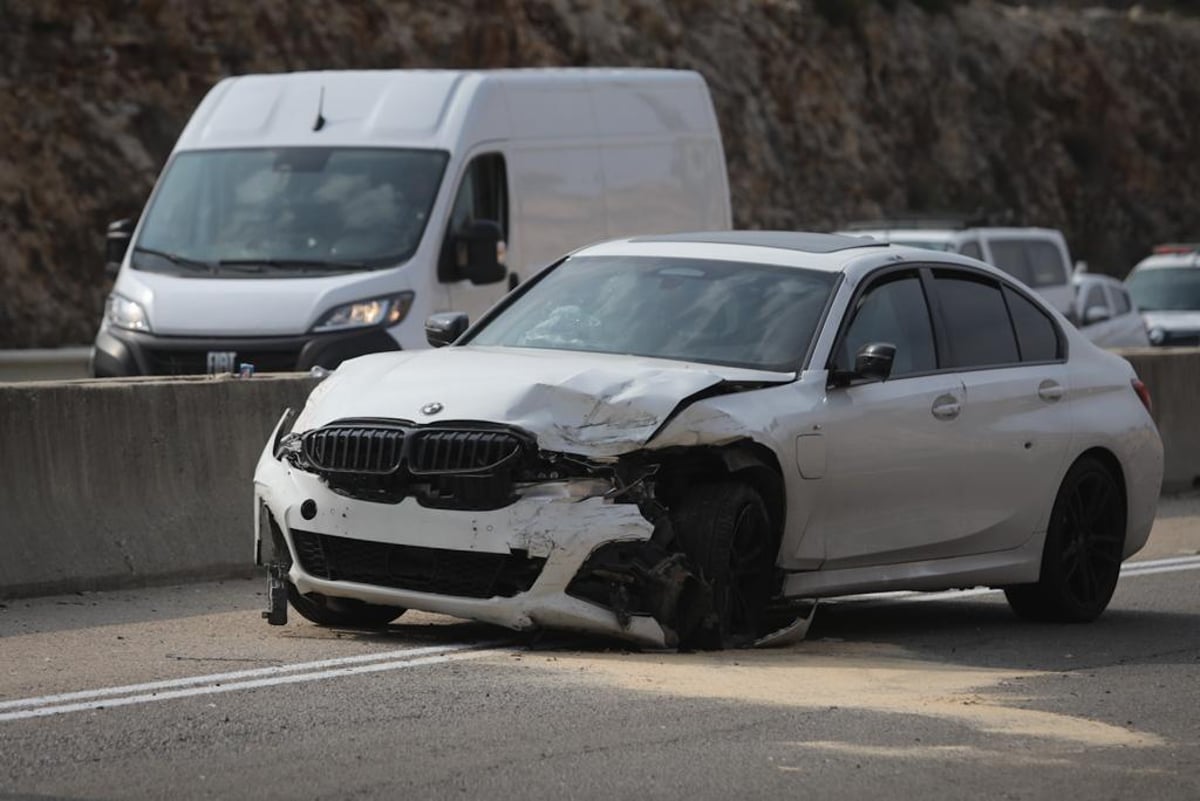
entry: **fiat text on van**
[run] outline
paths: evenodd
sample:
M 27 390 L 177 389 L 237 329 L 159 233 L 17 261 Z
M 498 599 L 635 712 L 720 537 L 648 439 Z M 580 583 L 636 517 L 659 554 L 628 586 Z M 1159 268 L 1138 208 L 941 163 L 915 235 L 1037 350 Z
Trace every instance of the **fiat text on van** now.
M 93 350 L 92 373 L 99 376 L 228 372 L 247 362 L 260 371 L 308 370 L 371 352 L 427 346 L 423 323 L 429 314 L 453 309 L 477 317 L 512 287 L 565 252 L 607 237 L 730 228 L 729 192 L 719 130 L 707 87 L 698 73 L 672 70 L 554 69 L 550 70 L 315 72 L 235 77 L 220 82 L 205 97 L 182 132 L 139 221 L 120 221 L 109 226 L 106 261 L 117 276 Z

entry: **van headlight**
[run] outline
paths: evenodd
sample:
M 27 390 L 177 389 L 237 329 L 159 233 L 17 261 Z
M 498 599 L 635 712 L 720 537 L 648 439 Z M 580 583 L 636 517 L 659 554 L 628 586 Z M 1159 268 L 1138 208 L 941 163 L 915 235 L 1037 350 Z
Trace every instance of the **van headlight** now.
M 131 331 L 150 332 L 151 328 L 144 308 L 137 302 L 117 294 L 110 294 L 106 301 L 105 312 L 105 318 L 111 325 Z
M 1148 337 L 1151 343 L 1157 345 L 1162 343 L 1165 338 L 1165 331 L 1161 328 L 1156 326 L 1149 329 L 1148 333 Z
M 397 294 L 358 301 L 338 306 L 325 313 L 313 327 L 314 332 L 330 331 L 382 325 L 388 327 L 398 324 L 405 318 L 413 302 L 414 294 L 411 290 Z

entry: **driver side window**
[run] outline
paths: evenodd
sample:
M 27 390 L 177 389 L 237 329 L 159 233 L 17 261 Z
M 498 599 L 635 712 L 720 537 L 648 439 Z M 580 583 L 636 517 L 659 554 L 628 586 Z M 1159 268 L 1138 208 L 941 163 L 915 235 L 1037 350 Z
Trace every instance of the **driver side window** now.
M 465 228 L 470 222 L 489 221 L 499 224 L 502 233 L 501 246 L 509 240 L 509 203 L 505 159 L 501 153 L 488 153 L 477 156 L 472 160 L 464 173 L 451 209 L 439 261 L 439 279 L 445 283 L 461 280 L 457 266 L 453 244 L 454 235 Z M 498 255 L 500 263 L 504 262 L 503 247 Z
M 930 314 L 921 282 L 916 272 L 902 272 L 886 276 L 871 286 L 858 300 L 849 326 L 837 351 L 836 364 L 839 369 L 848 370 L 853 368 L 856 354 L 862 346 L 872 343 L 890 343 L 897 348 L 891 376 L 895 378 L 933 371 L 938 367 Z

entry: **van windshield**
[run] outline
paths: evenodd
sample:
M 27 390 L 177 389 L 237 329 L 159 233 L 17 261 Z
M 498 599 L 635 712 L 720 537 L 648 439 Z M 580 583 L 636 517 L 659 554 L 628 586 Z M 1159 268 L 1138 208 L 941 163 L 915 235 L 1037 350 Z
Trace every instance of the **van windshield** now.
M 1200 269 L 1192 268 L 1160 268 L 1136 270 L 1128 280 L 1128 288 L 1136 306 L 1142 311 L 1173 311 L 1200 310 Z
M 536 282 L 474 335 L 468 344 L 625 354 L 783 372 L 799 371 L 836 280 L 834 274 L 791 267 L 679 258 L 612 256 L 571 257 Z
M 181 152 L 173 158 L 156 192 L 132 255 L 132 265 L 138 269 L 180 273 L 275 275 L 376 268 L 395 265 L 410 258 L 421 240 L 448 157 L 443 151 L 390 149 L 294 147 Z

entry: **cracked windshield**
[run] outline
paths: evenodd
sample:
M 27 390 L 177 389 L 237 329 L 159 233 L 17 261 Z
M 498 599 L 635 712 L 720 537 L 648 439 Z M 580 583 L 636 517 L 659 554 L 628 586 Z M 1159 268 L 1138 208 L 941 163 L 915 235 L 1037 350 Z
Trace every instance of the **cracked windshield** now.
M 134 251 L 134 265 L 137 269 L 176 272 L 245 272 L 277 274 L 290 271 L 364 269 L 396 265 L 408 259 L 418 247 L 448 158 L 444 152 L 428 150 L 341 148 L 278 148 L 189 152 L 176 155 L 165 175 Z
M 799 369 L 834 282 L 834 275 L 796 268 L 719 261 L 644 257 L 575 257 L 556 268 L 471 340 L 471 344 L 618 353 L 776 371 L 793 371 Z

